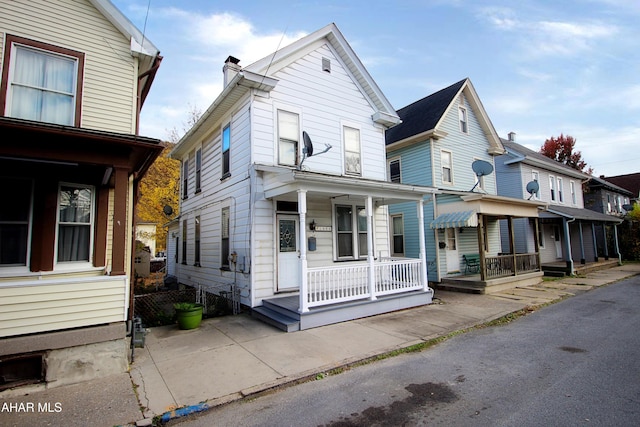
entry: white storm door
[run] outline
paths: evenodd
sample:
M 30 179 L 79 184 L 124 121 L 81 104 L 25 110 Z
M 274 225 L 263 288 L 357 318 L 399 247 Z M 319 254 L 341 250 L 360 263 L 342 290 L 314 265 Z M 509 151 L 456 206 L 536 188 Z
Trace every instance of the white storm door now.
M 299 290 L 300 282 L 300 262 L 298 246 L 299 232 L 299 220 L 298 216 L 288 215 L 279 215 L 277 220 L 278 232 L 278 244 L 277 248 L 278 266 L 278 272 L 277 291 L 294 291 Z
M 554 237 L 554 241 L 556 252 L 556 258 L 561 259 L 563 254 L 562 247 L 562 243 L 560 231 L 560 227 L 554 224 L 553 229 Z
M 446 249 L 445 247 L 446 259 L 447 271 L 448 273 L 460 271 L 460 261 L 458 253 L 457 244 L 457 230 L 454 228 L 445 228 L 445 237 Z

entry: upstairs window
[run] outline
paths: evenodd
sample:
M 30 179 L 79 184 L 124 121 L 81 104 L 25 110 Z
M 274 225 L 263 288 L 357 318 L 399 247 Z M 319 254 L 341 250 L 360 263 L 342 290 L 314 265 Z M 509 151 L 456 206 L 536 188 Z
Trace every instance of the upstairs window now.
M 564 203 L 563 192 L 563 179 L 559 177 L 557 180 L 558 188 L 557 186 L 558 202 L 560 203 Z
M 26 267 L 28 263 L 29 246 L 31 229 L 32 189 L 32 182 L 24 179 L 3 177 L 2 181 L 4 185 L 4 195 L 6 200 L 10 200 L 12 203 L 4 203 L 0 208 L 0 267 Z
M 59 189 L 58 212 L 57 262 L 65 262 L 90 261 L 93 230 L 94 191 L 93 187 L 70 184 L 62 184 Z
M 397 183 L 401 183 L 401 169 L 400 160 L 401 159 L 397 158 L 395 159 L 391 159 L 388 164 L 389 164 L 389 180 L 392 182 Z
M 361 175 L 361 155 L 360 134 L 360 130 L 344 126 L 344 132 L 345 162 L 345 174 L 357 175 Z
M 183 183 L 182 188 L 182 196 L 183 200 L 188 198 L 188 183 L 189 167 L 189 163 L 188 158 L 183 161 L 182 168 L 182 179 Z
M 570 181 L 570 185 L 571 199 L 573 205 L 576 205 L 577 203 L 577 196 L 575 187 L 575 183 L 574 181 Z
M 459 107 L 459 113 L 460 131 L 463 133 L 468 133 L 468 132 L 467 111 L 465 107 Z
M 555 179 L 553 176 L 549 176 L 550 190 L 550 195 L 551 201 L 556 201 Z
M 84 60 L 84 54 L 70 50 L 13 36 L 7 34 L 6 39 L 7 50 L 5 55 L 2 79 L 3 84 L 0 90 L 0 102 L 6 116 L 70 126 L 80 126 L 80 106 Z
M 195 160 L 195 187 L 196 185 L 195 192 L 197 193 L 201 192 L 201 180 L 202 158 L 202 150 L 201 148 L 196 151 Z
M 532 171 L 532 181 L 534 181 L 540 184 L 539 176 L 539 172 L 537 171 Z M 540 200 L 540 188 L 538 185 L 538 191 L 536 191 L 533 195 L 533 199 L 536 200 Z
M 299 140 L 300 133 L 299 128 L 299 117 L 297 114 L 279 110 L 278 113 L 278 163 L 282 165 L 294 166 L 297 165 Z
M 230 125 L 225 126 L 222 132 L 222 179 L 227 178 L 230 174 Z
M 442 183 L 453 184 L 452 158 L 452 153 L 448 151 L 441 151 L 441 156 L 442 178 Z

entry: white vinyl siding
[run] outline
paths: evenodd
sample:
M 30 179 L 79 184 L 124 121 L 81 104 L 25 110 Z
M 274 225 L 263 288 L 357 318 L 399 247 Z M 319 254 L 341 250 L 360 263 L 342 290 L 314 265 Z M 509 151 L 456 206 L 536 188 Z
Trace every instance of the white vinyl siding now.
M 54 2 L 42 0 L 33 0 L 25 2 L 3 2 L 0 25 L 5 33 L 27 38 L 85 53 L 81 123 L 81 127 L 92 129 L 131 134 L 135 131 L 138 60 L 132 57 L 130 41 L 87 1 L 61 0 Z

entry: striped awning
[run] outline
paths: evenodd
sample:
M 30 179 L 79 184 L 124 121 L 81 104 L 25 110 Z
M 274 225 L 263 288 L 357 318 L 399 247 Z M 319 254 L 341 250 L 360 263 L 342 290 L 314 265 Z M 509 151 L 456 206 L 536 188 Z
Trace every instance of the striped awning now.
M 469 211 L 464 211 L 441 214 L 430 224 L 431 229 L 457 228 L 462 227 L 478 227 L 476 211 L 471 210 Z

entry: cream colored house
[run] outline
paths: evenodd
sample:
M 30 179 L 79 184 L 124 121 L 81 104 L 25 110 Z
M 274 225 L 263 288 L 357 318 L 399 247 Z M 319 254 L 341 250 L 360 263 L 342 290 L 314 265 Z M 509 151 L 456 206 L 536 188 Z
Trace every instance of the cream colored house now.
M 160 140 L 137 136 L 139 114 L 161 60 L 158 49 L 107 0 L 20 0 L 1 2 L 0 27 L 0 168 L 6 202 L 0 209 L 0 368 L 3 374 L 0 390 L 29 383 L 45 382 L 50 387 L 125 371 L 128 367 L 129 341 L 125 326 L 130 317 L 130 276 L 132 260 L 133 213 L 137 183 L 161 151 Z

